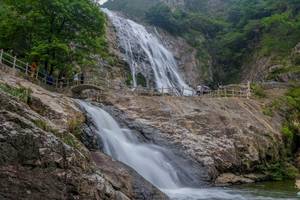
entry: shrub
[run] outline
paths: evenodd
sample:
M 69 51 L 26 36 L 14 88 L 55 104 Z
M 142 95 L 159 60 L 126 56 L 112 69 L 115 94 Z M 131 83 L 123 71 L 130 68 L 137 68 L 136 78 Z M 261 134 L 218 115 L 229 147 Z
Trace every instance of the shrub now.
M 257 84 L 251 84 L 251 88 L 254 95 L 260 98 L 264 98 L 268 96 L 267 95 L 265 91 L 262 87 L 261 85 Z
M 281 161 L 281 162 L 274 163 L 261 166 L 258 167 L 258 170 L 267 175 L 271 180 L 278 181 L 295 179 L 298 175 L 299 174 L 299 170 L 288 162 Z
M 268 116 L 273 117 L 274 113 L 271 107 L 267 106 L 265 106 L 262 111 L 264 115 Z
M 289 140 L 293 140 L 294 136 L 294 134 L 292 130 L 291 130 L 289 125 L 287 124 L 285 124 L 282 128 L 281 132 L 282 132 L 285 137 Z

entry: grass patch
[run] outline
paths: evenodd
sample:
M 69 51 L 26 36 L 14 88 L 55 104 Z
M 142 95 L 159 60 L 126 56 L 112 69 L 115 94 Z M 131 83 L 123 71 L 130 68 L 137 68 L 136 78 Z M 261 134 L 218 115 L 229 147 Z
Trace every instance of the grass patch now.
M 48 124 L 46 121 L 38 119 L 39 120 L 34 120 L 33 123 L 38 127 L 47 132 L 51 132 L 52 133 L 57 137 L 61 139 L 64 143 L 80 151 L 82 149 L 82 145 L 77 138 L 74 133 L 75 133 L 79 134 L 80 133 L 76 131 L 80 130 L 77 128 L 79 127 L 77 121 L 73 120 L 69 128 L 73 133 L 71 132 L 60 132 L 59 130 L 55 129 L 48 125 Z M 82 124 L 82 120 L 81 123 L 79 124 Z M 80 132 L 81 134 L 81 131 Z
M 47 122 L 43 120 L 37 119 L 38 120 L 34 120 L 33 123 L 39 128 L 43 130 L 48 132 L 54 130 L 49 126 L 48 126 Z
M 74 118 L 68 121 L 68 131 L 72 134 L 78 139 L 80 140 L 81 139 L 82 129 L 82 125 L 85 120 L 85 119 L 81 117 L 76 117 L 78 118 Z
M 18 87 L 20 88 L 13 87 L 7 84 L 0 83 L 0 90 L 17 98 L 23 102 L 27 104 L 30 102 L 31 96 L 32 91 L 30 89 L 23 87 Z

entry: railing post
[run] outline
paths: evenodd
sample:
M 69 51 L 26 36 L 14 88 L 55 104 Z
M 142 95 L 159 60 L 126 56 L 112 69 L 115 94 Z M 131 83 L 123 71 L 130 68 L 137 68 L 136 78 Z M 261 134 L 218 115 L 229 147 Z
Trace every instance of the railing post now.
M 14 56 L 13 65 L 13 70 L 15 70 L 16 66 L 16 56 Z
M 247 99 L 249 99 L 251 95 L 251 85 L 249 80 L 247 83 Z
M 25 72 L 26 77 L 28 74 L 28 69 L 29 65 L 30 64 L 26 63 Z
M 0 63 L 2 63 L 2 61 L 4 50 L 2 48 L 0 51 Z
M 37 68 L 36 75 L 35 79 L 36 77 L 36 80 L 38 80 L 39 68 Z

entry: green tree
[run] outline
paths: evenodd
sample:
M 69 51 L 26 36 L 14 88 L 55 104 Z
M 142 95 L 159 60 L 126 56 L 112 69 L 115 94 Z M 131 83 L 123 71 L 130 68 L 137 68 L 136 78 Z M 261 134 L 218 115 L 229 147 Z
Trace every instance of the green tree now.
M 19 56 L 21 56 L 31 61 L 37 61 L 45 70 L 51 74 L 55 73 L 60 74 L 69 72 L 74 64 L 82 65 L 88 63 L 90 54 L 95 53 L 105 54 L 102 47 L 105 46 L 104 34 L 105 28 L 105 18 L 95 1 L 89 0 L 1 0 L 0 17 L 0 48 L 13 50 Z

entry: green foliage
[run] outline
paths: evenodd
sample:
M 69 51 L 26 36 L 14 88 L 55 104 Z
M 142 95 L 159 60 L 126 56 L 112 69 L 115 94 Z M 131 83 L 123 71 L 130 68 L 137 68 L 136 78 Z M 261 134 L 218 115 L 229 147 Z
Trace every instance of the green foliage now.
M 90 55 L 94 53 L 97 53 L 103 56 L 107 56 L 105 49 L 106 43 L 104 38 L 105 22 L 105 17 L 95 3 L 91 0 L 1 0 L 0 15 L 0 48 L 9 49 L 20 57 L 24 57 L 28 62 L 37 61 L 40 68 L 42 68 L 50 74 L 61 75 L 68 75 L 74 64 L 85 65 L 92 65 Z
M 298 175 L 299 174 L 299 170 L 295 167 L 287 162 L 280 162 L 276 163 L 270 164 L 264 166 L 260 166 L 258 167 L 260 171 L 269 176 L 270 178 L 271 179 L 275 181 L 280 181 L 290 179 L 295 179 Z
M 273 117 L 274 113 L 271 107 L 267 106 L 265 107 L 264 107 L 262 111 L 264 115 L 271 117 Z
M 272 80 L 276 80 L 280 75 L 290 73 L 300 73 L 300 66 L 292 66 L 288 67 L 283 67 L 277 68 L 271 71 L 268 76 L 267 79 Z
M 9 85 L 0 83 L 0 90 L 13 96 L 19 99 L 25 103 L 28 104 L 30 100 L 31 94 L 31 90 L 27 88 L 22 87 L 18 87 L 16 88 Z
M 286 138 L 291 141 L 294 139 L 294 134 L 292 130 L 290 130 L 290 128 L 289 124 L 285 124 L 282 128 L 282 130 L 281 131 Z
M 284 136 L 286 142 L 286 146 L 288 146 L 291 151 L 295 150 L 298 144 L 297 143 L 300 136 L 300 87 L 294 87 L 287 92 L 286 95 L 278 99 L 275 99 L 271 104 L 266 107 L 267 111 L 267 113 L 272 113 L 273 116 L 274 111 L 276 111 L 280 113 L 285 119 L 284 123 L 283 123 L 281 131 Z
M 140 73 L 138 73 L 136 77 L 137 81 L 137 85 L 139 85 L 143 87 L 147 87 L 147 85 L 146 78 Z
M 125 82 L 127 86 L 132 86 L 133 84 L 133 78 L 131 73 L 128 73 L 127 78 Z
M 290 90 L 285 98 L 286 110 L 285 114 L 286 116 L 286 121 L 284 125 L 283 124 L 282 132 L 287 138 L 291 145 L 296 145 L 296 139 L 300 137 L 300 87 L 297 87 Z
M 265 91 L 262 87 L 261 85 L 257 84 L 251 84 L 251 89 L 254 95 L 260 98 L 265 98 L 267 95 Z

